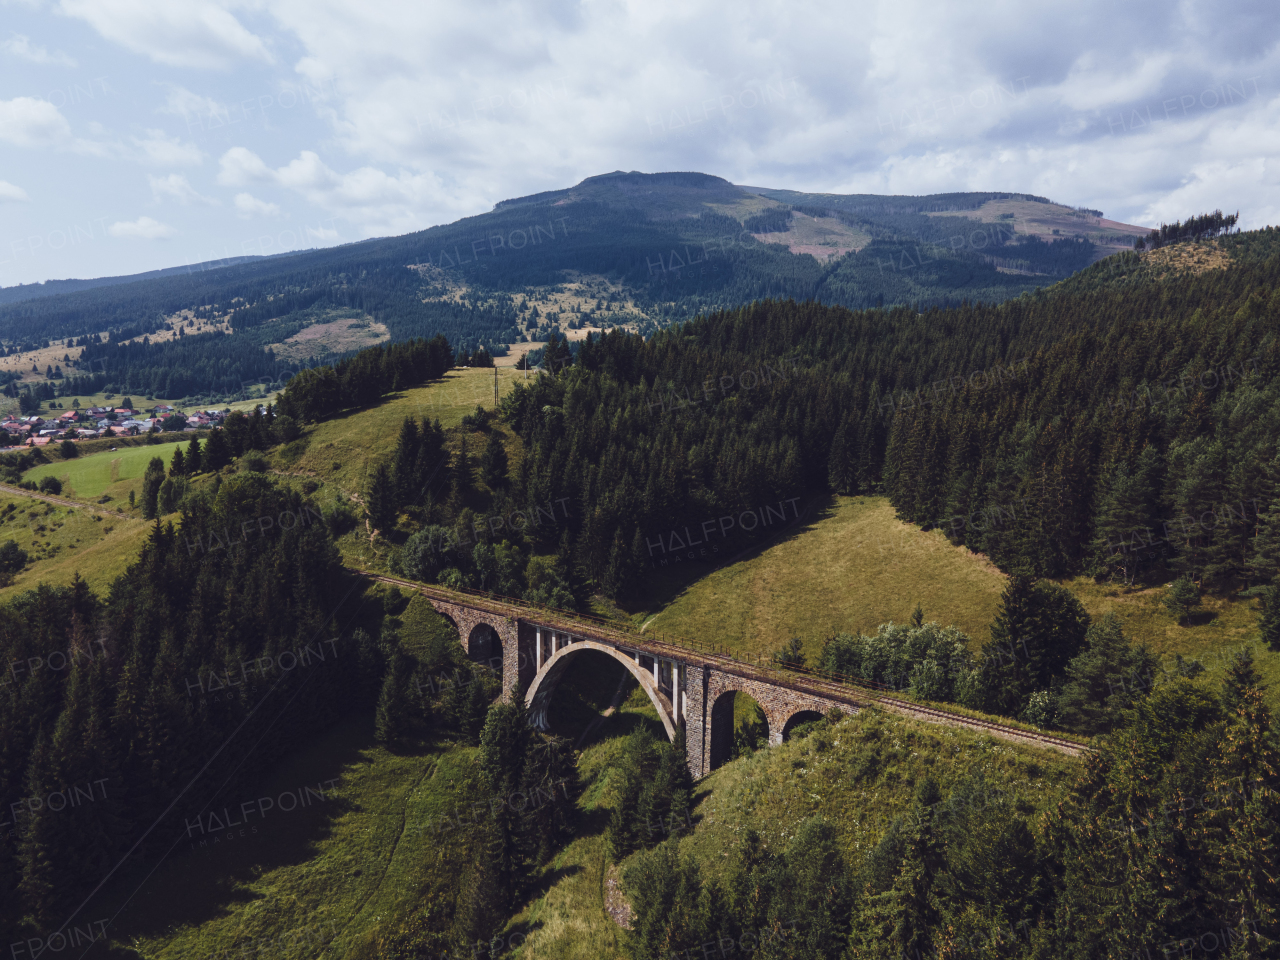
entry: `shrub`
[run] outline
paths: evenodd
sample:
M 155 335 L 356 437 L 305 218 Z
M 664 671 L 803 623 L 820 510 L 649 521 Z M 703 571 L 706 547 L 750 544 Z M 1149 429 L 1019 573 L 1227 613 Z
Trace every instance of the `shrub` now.
M 269 464 L 265 457 L 257 451 L 250 451 L 243 456 L 240 461 L 240 470 L 245 471 L 264 473 L 269 469 Z
M 9 540 L 0 545 L 0 574 L 13 574 L 22 569 L 28 561 L 29 555 L 19 547 L 16 541 Z
M 52 495 L 59 495 L 62 491 L 62 485 L 60 480 L 52 476 L 45 476 L 39 481 L 38 490 L 41 492 Z
M 1166 609 L 1177 618 L 1180 624 L 1184 624 L 1193 607 L 1198 606 L 1200 602 L 1201 596 L 1199 587 L 1187 576 L 1182 576 L 1173 582 L 1167 589 L 1163 602 Z

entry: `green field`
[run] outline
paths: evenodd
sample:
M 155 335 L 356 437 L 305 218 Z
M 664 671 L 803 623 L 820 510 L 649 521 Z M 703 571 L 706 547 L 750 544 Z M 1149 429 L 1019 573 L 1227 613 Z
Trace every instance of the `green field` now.
M 44 476 L 54 476 L 63 482 L 62 496 L 81 499 L 98 498 L 106 494 L 114 500 L 127 500 L 129 490 L 140 490 L 140 481 L 152 457 L 160 457 L 167 467 L 177 446 L 172 443 L 124 447 L 120 447 L 114 452 L 109 450 L 71 459 L 41 465 L 26 472 L 24 479 L 38 482 Z
M 664 605 L 635 613 L 648 632 L 665 632 L 722 645 L 747 656 L 769 654 L 795 635 L 802 639 L 809 658 L 816 658 L 826 637 L 842 631 L 873 632 L 881 622 L 906 622 L 918 602 L 928 618 L 955 625 L 979 642 L 987 638 L 987 627 L 996 614 L 1006 579 L 987 559 L 950 544 L 939 530 L 926 533 L 898 520 L 885 498 L 846 496 L 814 512 L 805 524 L 749 557 L 710 572 L 703 566 L 686 565 L 683 582 L 672 572 L 663 592 L 672 597 Z
M 135 558 L 148 533 L 147 524 L 126 517 L 112 518 L 87 509 L 68 508 L 25 497 L 0 495 L 0 543 L 11 539 L 29 554 L 30 561 L 9 586 L 0 588 L 0 600 L 42 584 L 63 586 L 71 583 L 77 574 L 97 593 L 104 595 L 112 580 Z
M 405 417 L 439 419 L 444 428 L 456 427 L 462 418 L 480 406 L 494 411 L 494 369 L 498 372 L 499 395 L 505 395 L 524 374 L 511 368 L 466 368 L 447 372 L 444 378 L 427 386 L 405 390 L 393 394 L 376 407 L 350 412 L 307 429 L 305 435 L 305 453 L 293 464 L 292 469 L 337 481 L 346 489 L 362 490 L 369 465 L 391 455 Z

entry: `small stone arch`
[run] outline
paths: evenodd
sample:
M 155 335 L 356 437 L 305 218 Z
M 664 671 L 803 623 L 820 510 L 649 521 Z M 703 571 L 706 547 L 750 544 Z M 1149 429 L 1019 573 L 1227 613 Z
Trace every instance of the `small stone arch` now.
M 786 720 L 782 728 L 781 738 L 784 742 L 790 739 L 794 728 L 802 724 L 823 719 L 824 714 L 814 709 L 801 709 L 790 715 Z
M 760 706 L 769 730 L 766 742 L 771 744 L 775 742 L 774 723 L 768 712 L 756 697 L 746 690 L 731 688 L 721 691 L 712 704 L 710 713 L 709 752 L 709 763 L 707 773 L 727 763 L 732 754 L 735 731 L 735 699 L 738 693 L 748 697 Z
M 666 698 L 655 685 L 652 673 L 641 668 L 633 657 L 613 646 L 586 639 L 575 639 L 548 659 L 536 676 L 526 695 L 530 723 L 542 731 L 549 728 L 548 714 L 551 698 L 572 657 L 587 651 L 601 652 L 613 658 L 624 665 L 644 690 L 655 707 L 669 739 L 674 741 L 676 734 L 676 724 L 672 716 L 672 709 Z
M 466 642 L 466 648 L 469 659 L 501 674 L 503 663 L 503 647 L 501 639 L 496 630 L 489 623 L 481 622 L 473 625 Z

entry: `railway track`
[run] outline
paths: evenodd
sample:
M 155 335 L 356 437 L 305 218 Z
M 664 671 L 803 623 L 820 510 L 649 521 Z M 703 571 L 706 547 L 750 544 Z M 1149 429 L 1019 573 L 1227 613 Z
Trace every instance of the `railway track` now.
M 1091 749 L 1076 741 L 1041 732 L 971 717 L 889 694 L 869 684 L 857 682 L 850 678 L 834 678 L 781 667 L 771 662 L 742 660 L 720 649 L 687 640 L 669 639 L 657 640 L 621 625 L 572 612 L 533 606 L 514 599 L 468 591 L 456 591 L 365 571 L 354 571 L 370 579 L 490 613 L 536 621 L 556 629 L 587 634 L 596 639 L 623 644 L 663 657 L 681 659 L 753 680 L 841 700 L 854 705 L 871 705 L 922 721 L 988 733 L 1003 739 L 1050 748 L 1076 757 Z

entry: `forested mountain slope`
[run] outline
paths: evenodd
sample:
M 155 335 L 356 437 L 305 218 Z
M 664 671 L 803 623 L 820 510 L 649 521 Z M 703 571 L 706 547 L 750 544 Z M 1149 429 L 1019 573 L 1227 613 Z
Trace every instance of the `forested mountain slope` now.
M 113 278 L 110 285 L 5 303 L 20 294 L 0 291 L 0 345 L 12 352 L 59 340 L 74 348 L 111 336 L 78 360 L 76 392 L 89 393 L 108 387 L 169 397 L 235 393 L 245 381 L 285 379 L 299 365 L 268 354 L 267 348 L 340 311 L 385 325 L 393 341 L 444 333 L 457 348 L 488 344 L 491 354 L 520 339 L 544 340 L 553 329 L 620 325 L 644 333 L 703 312 L 770 298 L 809 299 L 856 308 L 1001 301 L 1062 277 L 1095 260 L 1104 249 L 1083 233 L 1044 241 L 1011 221 L 967 216 L 1001 193 L 912 198 L 913 209 L 946 210 L 945 216 L 875 207 L 901 199 L 800 195 L 801 205 L 768 197 L 699 173 L 644 174 L 619 172 L 587 179 L 573 188 L 501 202 L 491 212 L 409 235 L 133 279 Z M 126 353 L 115 345 L 159 331 L 183 310 L 189 320 L 230 324 L 234 339 L 188 327 L 181 347 L 140 343 Z M 548 299 L 571 288 L 572 302 Z
M 567 372 L 518 389 L 504 405 L 528 450 L 522 477 L 529 499 L 569 496 L 583 507 L 573 546 L 580 565 L 617 590 L 650 560 L 655 536 L 725 514 L 822 492 L 886 491 L 902 515 L 926 525 L 944 525 L 951 537 L 989 554 L 1001 567 L 1054 576 L 1096 565 L 1151 562 L 1153 549 L 1178 569 L 1218 582 L 1253 578 L 1266 512 L 1275 498 L 1280 412 L 1274 377 L 1280 367 L 1277 230 L 1234 237 L 1240 265 L 1161 281 L 1111 274 L 1105 261 L 1068 283 L 998 305 L 851 312 L 814 303 L 767 302 L 694 320 L 645 341 L 616 331 L 584 349 Z

